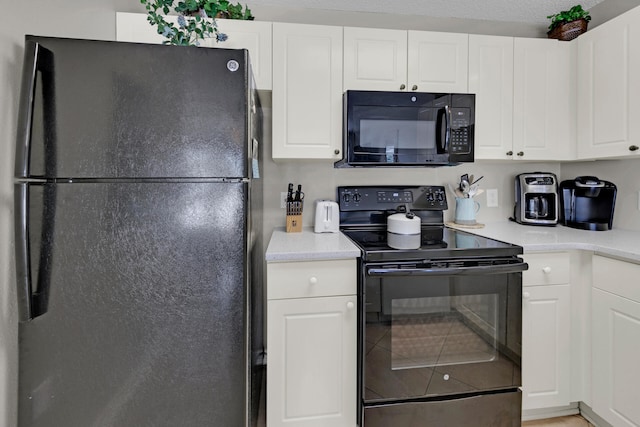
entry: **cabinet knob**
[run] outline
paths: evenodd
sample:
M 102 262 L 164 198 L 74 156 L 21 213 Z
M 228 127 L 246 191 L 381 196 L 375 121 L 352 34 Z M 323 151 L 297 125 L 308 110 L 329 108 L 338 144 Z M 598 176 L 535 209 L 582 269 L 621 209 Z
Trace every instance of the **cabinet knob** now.
M 524 299 L 529 299 L 530 297 L 530 293 L 528 292 L 524 292 L 523 295 Z
M 417 85 L 413 85 L 412 88 L 413 91 L 415 91 L 419 88 L 418 87 Z
M 509 151 L 505 154 L 508 156 L 512 156 L 513 155 L 513 151 Z
M 630 151 L 637 151 L 640 147 L 639 147 L 635 145 L 631 145 L 629 148 Z
M 309 283 L 313 285 L 318 283 L 318 279 L 316 277 L 312 277 L 309 279 Z
M 335 155 L 339 155 L 340 154 L 340 150 L 339 149 L 335 149 L 334 152 Z
M 549 274 L 551 271 L 551 267 L 547 266 L 545 266 L 542 270 L 545 274 Z
M 404 90 L 406 87 L 406 85 L 405 84 L 401 84 L 400 89 L 400 90 Z
M 350 310 L 354 309 L 355 305 L 353 302 L 349 301 L 346 306 L 348 307 L 346 308 Z
M 523 153 L 525 152 L 521 151 L 517 153 L 518 154 L 516 155 L 521 157 L 525 154 Z

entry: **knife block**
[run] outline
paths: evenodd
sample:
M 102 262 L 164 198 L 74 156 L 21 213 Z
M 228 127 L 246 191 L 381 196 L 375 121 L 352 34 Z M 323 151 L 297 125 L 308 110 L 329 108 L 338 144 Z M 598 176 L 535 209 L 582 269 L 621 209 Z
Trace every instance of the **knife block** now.
M 295 201 L 293 202 L 287 202 L 286 211 L 286 232 L 302 232 L 302 221 L 303 201 Z

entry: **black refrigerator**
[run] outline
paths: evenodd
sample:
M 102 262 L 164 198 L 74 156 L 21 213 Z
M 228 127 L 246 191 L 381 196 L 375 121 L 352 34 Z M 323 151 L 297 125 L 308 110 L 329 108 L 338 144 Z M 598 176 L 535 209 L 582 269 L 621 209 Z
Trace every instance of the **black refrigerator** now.
M 261 111 L 246 50 L 213 49 L 26 36 L 16 153 L 15 200 L 16 256 L 19 317 L 18 427 L 31 427 L 254 426 L 257 421 L 262 365 L 262 256 L 260 154 Z

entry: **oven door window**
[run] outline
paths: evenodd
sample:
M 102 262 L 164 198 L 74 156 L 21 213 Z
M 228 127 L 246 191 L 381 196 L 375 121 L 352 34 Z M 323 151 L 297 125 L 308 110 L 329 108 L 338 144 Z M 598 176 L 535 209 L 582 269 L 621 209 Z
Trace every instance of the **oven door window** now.
M 521 330 L 521 305 L 514 303 L 514 298 L 520 298 L 519 283 L 508 274 L 477 276 L 445 276 L 425 277 L 399 276 L 391 278 L 378 278 L 370 277 L 366 279 L 366 303 L 364 357 L 364 396 L 366 401 L 412 398 L 514 387 L 520 384 L 519 334 L 510 333 L 509 328 Z

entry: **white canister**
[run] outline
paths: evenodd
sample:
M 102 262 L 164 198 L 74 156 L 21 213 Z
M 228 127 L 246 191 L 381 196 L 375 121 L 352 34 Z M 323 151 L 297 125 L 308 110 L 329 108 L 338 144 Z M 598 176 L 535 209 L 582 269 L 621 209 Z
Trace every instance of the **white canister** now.
M 418 249 L 421 245 L 421 218 L 411 213 L 396 213 L 387 217 L 387 245 L 396 249 Z

